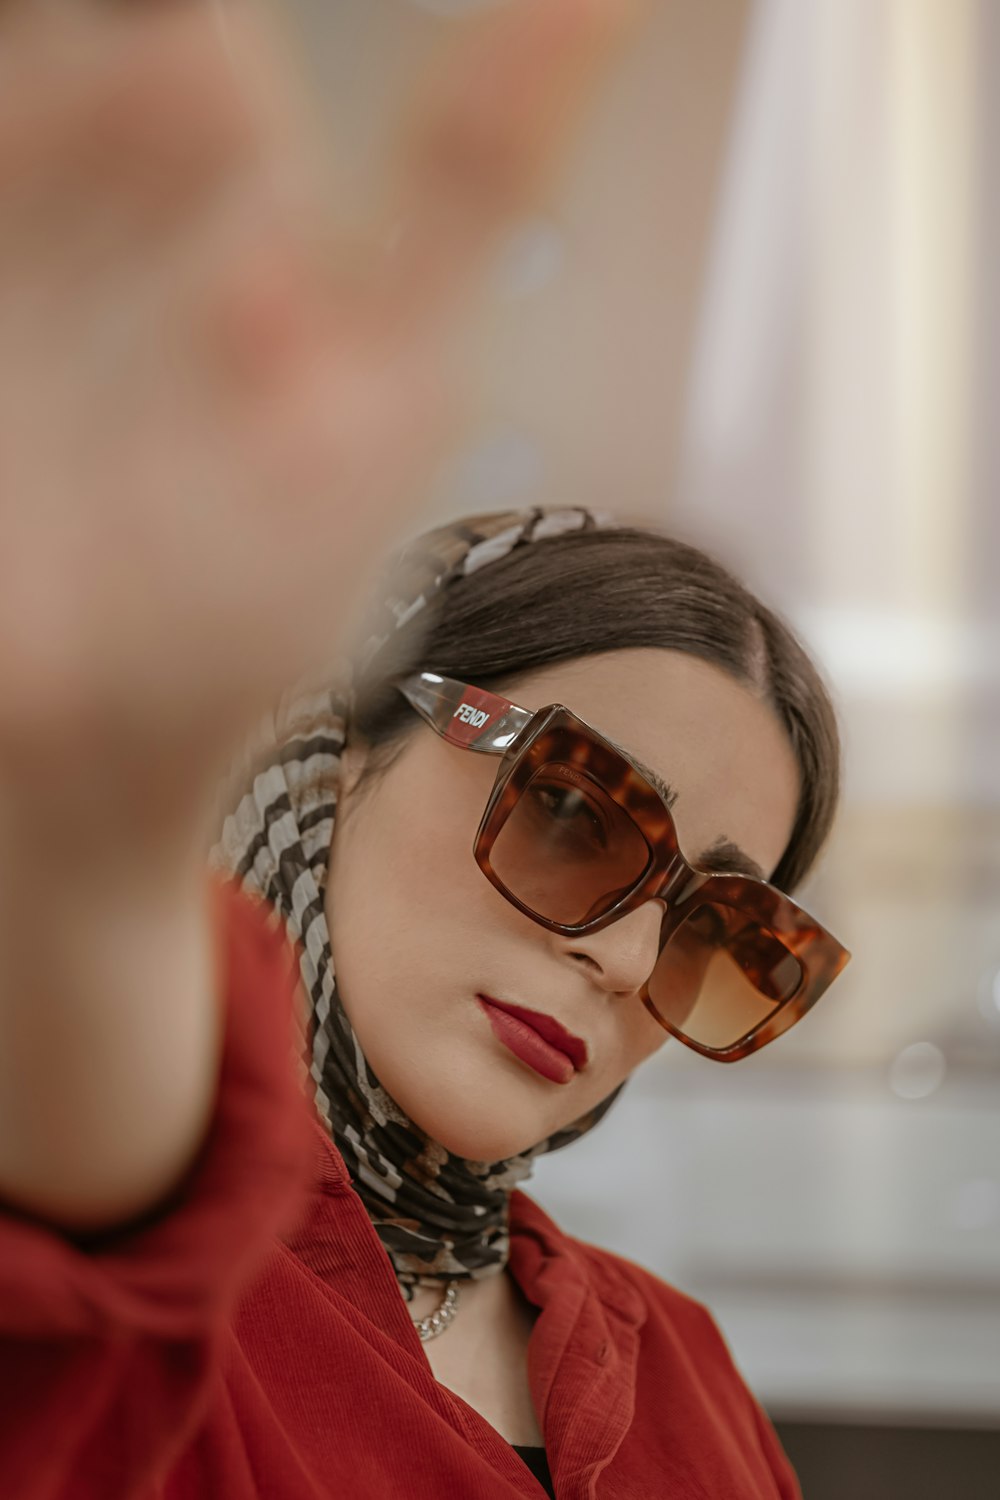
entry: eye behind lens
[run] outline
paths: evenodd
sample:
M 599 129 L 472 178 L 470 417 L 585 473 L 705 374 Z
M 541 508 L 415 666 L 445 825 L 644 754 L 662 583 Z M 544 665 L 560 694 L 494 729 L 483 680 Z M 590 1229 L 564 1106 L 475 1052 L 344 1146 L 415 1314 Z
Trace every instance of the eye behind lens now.
M 508 812 L 493 841 L 489 866 L 511 896 L 539 918 L 566 926 L 579 926 L 609 910 L 626 892 L 635 887 L 646 871 L 650 856 L 646 840 L 626 812 L 594 781 L 574 765 L 551 761 L 539 767 Z

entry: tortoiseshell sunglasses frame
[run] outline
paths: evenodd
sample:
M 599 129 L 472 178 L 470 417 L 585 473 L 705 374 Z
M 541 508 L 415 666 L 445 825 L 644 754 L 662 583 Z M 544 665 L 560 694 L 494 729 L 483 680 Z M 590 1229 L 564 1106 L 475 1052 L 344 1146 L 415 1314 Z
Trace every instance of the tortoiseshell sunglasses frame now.
M 483 873 L 508 902 L 543 927 L 569 937 L 598 931 L 654 898 L 666 903 L 659 953 L 684 921 L 707 902 L 739 910 L 772 932 L 797 959 L 802 973 L 798 988 L 768 1016 L 730 1046 L 716 1049 L 701 1043 L 659 1014 L 645 984 L 639 994 L 652 1018 L 679 1041 L 711 1060 L 731 1063 L 756 1052 L 785 1032 L 809 1011 L 849 961 L 850 952 L 798 904 L 769 883 L 747 876 L 704 871 L 687 861 L 680 849 L 674 819 L 663 798 L 625 752 L 562 704 L 552 704 L 533 712 L 488 691 L 426 671 L 403 679 L 395 685 L 419 715 L 450 745 L 502 758 L 475 840 L 472 854 Z M 640 833 L 650 854 L 647 866 L 631 887 L 586 921 L 573 925 L 557 922 L 526 906 L 503 882 L 490 864 L 493 845 L 514 806 L 540 766 L 554 762 L 575 765 L 624 811 Z

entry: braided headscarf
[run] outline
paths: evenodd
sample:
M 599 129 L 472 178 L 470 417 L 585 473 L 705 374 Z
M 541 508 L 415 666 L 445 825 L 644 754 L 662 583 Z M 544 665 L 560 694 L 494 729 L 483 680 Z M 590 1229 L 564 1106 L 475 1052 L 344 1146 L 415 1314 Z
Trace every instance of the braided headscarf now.
M 338 993 L 323 899 L 337 804 L 340 755 L 347 739 L 354 668 L 346 665 L 321 690 L 298 693 L 267 723 L 238 776 L 213 863 L 271 902 L 297 946 L 311 1020 L 308 1059 L 317 1110 L 344 1159 L 352 1181 L 406 1290 L 418 1282 L 483 1276 L 502 1269 L 508 1257 L 508 1201 L 511 1190 L 530 1174 L 534 1157 L 572 1142 L 596 1124 L 610 1105 L 614 1095 L 572 1125 L 518 1156 L 496 1162 L 475 1162 L 455 1156 L 418 1129 L 380 1085 L 363 1054 Z M 357 665 L 367 667 L 390 638 L 453 581 L 540 539 L 601 524 L 586 510 L 533 510 L 474 517 L 436 529 L 404 549 Z

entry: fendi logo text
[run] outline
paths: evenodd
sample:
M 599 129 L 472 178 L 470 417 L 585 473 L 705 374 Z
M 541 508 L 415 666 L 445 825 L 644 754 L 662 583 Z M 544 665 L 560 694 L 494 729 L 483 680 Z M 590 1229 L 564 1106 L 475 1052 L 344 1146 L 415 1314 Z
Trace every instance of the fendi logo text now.
M 456 710 L 454 716 L 475 728 L 480 728 L 487 722 L 489 715 L 485 710 L 477 709 L 468 704 L 461 704 Z

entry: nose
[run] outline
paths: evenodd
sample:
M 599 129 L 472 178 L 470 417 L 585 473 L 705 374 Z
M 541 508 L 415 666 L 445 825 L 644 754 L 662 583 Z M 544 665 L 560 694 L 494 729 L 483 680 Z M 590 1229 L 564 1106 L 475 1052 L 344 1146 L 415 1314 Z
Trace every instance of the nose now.
M 661 900 L 650 900 L 599 931 L 581 936 L 560 937 L 555 940 L 570 959 L 585 966 L 594 982 L 609 992 L 627 994 L 635 992 L 651 974 L 659 953 L 659 938 L 665 907 Z

